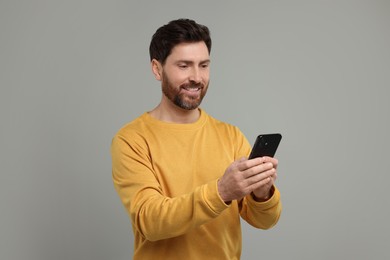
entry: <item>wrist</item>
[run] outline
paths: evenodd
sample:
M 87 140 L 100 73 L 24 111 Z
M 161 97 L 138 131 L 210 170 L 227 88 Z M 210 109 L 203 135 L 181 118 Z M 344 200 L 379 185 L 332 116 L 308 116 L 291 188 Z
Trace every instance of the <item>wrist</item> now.
M 254 201 L 255 200 L 257 202 L 264 202 L 268 200 L 269 200 L 270 196 L 269 195 L 265 196 L 257 197 L 259 196 L 256 196 L 252 191 L 251 195 Z
M 264 195 L 256 195 L 255 192 L 252 192 L 251 195 L 253 199 L 257 202 L 264 202 L 268 200 L 273 196 L 275 188 L 274 187 L 273 185 L 268 192 Z
M 217 182 L 217 190 L 218 194 L 221 199 L 226 205 L 230 205 L 231 203 L 231 201 L 226 199 L 223 187 L 220 183 L 220 178 Z

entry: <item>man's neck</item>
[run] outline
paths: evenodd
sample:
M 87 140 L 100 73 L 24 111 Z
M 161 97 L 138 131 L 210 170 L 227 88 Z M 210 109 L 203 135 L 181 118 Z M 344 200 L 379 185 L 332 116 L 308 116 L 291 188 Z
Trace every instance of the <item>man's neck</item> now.
M 197 121 L 199 119 L 200 115 L 200 111 L 199 109 L 187 110 L 180 108 L 176 106 L 172 106 L 170 107 L 164 106 L 160 103 L 156 108 L 149 112 L 150 115 L 155 118 L 159 120 L 172 123 L 185 124 L 193 123 Z

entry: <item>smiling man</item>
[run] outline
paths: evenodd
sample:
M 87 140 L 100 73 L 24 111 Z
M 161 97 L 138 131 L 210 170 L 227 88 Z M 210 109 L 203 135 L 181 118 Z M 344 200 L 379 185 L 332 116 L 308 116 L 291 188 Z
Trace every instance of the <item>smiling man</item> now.
M 150 46 L 151 69 L 156 79 L 161 82 L 162 96 L 160 103 L 154 108 L 122 127 L 114 137 L 111 145 L 113 183 L 130 217 L 134 234 L 134 259 L 240 259 L 241 251 L 241 234 L 240 217 L 256 228 L 267 229 L 275 225 L 280 217 L 281 210 L 280 193 L 274 185 L 277 175 L 277 159 L 266 157 L 247 160 L 251 148 L 247 140 L 238 128 L 213 118 L 199 107 L 206 94 L 209 84 L 211 40 L 208 28 L 188 19 L 178 19 L 160 27 L 153 36 Z
M 180 122 L 180 120 L 184 120 L 182 123 L 192 122 L 198 119 L 199 115 L 198 108 L 207 91 L 209 79 L 209 67 L 210 61 L 208 48 L 204 41 L 198 42 L 185 42 L 178 44 L 172 48 L 171 53 L 163 63 L 152 57 L 152 70 L 157 80 L 161 81 L 163 94 L 161 102 L 150 114 L 154 117 L 164 121 L 173 122 Z M 176 116 L 184 116 L 180 119 Z

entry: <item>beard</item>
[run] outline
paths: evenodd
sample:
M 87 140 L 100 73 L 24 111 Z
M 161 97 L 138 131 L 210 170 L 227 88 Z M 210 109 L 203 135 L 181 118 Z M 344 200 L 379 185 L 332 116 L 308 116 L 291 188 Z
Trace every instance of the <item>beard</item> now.
M 163 71 L 162 87 L 162 91 L 165 96 L 174 104 L 179 107 L 186 110 L 190 110 L 197 109 L 201 103 L 203 99 L 206 94 L 208 86 L 201 83 L 189 83 L 181 84 L 180 86 L 176 87 L 172 84 L 166 74 Z M 188 95 L 185 93 L 180 93 L 183 88 L 188 89 L 195 89 L 200 88 L 200 95 L 194 96 Z

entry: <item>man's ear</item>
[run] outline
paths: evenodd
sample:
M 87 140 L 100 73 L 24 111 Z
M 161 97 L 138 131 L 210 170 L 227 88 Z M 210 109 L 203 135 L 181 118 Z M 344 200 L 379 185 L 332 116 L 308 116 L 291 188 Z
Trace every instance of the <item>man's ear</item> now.
M 155 59 L 152 59 L 151 64 L 152 71 L 155 76 L 156 79 L 160 81 L 162 80 L 162 71 L 163 69 L 161 63 Z

